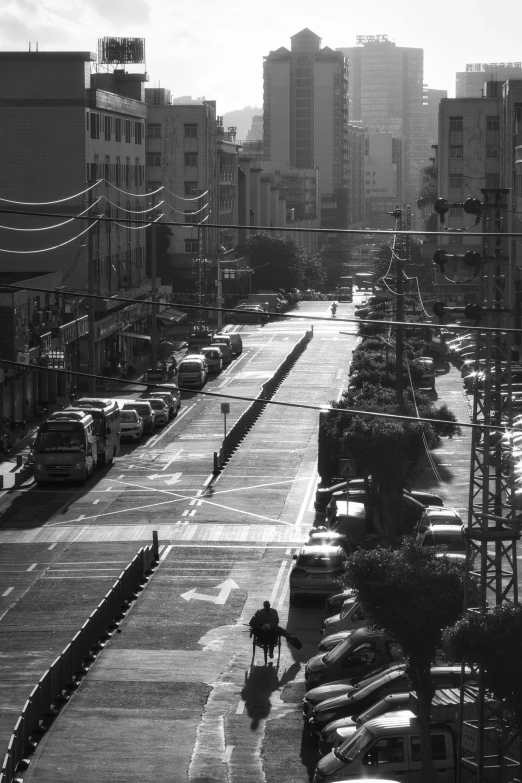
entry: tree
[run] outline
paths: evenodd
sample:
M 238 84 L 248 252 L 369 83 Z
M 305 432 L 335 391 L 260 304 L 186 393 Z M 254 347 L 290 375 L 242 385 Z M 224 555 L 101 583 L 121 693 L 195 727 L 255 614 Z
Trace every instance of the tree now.
M 470 665 L 480 665 L 483 673 L 484 686 L 501 703 L 505 704 L 508 712 L 508 722 L 518 733 L 522 733 L 522 668 L 520 664 L 520 651 L 522 647 L 522 606 L 501 605 L 493 608 L 490 612 L 470 613 L 463 618 L 452 628 L 448 628 L 444 635 L 444 642 L 452 657 Z
M 296 287 L 301 289 L 305 274 L 306 265 L 309 259 L 309 255 L 306 250 L 291 239 L 284 239 L 266 232 L 261 232 L 248 237 L 246 241 L 246 249 L 249 259 L 249 264 L 255 271 L 254 281 L 257 289 L 268 289 L 279 288 L 284 290 Z
M 407 664 L 408 675 L 418 698 L 421 752 L 422 777 L 423 783 L 430 783 L 436 779 L 431 752 L 430 711 L 434 691 L 430 671 L 441 645 L 443 630 L 456 622 L 461 615 L 463 603 L 465 574 L 462 565 L 444 557 L 438 559 L 434 548 L 420 546 L 414 542 L 407 542 L 399 550 L 379 549 L 371 551 L 359 550 L 349 558 L 344 579 L 346 587 L 352 588 L 370 624 L 381 629 L 401 645 Z

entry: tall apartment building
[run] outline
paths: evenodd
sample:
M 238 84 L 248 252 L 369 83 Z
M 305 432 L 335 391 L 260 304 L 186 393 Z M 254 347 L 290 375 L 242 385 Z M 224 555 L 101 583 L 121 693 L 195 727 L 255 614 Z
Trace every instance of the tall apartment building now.
M 348 120 L 347 71 L 344 56 L 328 47 L 321 48 L 321 38 L 306 28 L 291 38 L 291 50 L 283 47 L 271 52 L 264 59 L 264 94 L 263 119 L 264 157 L 279 164 L 281 169 L 318 169 L 321 204 L 321 224 L 323 228 L 332 227 L 345 228 L 348 224 L 348 155 L 347 126 Z
M 522 79 L 522 62 L 503 62 L 499 63 L 472 63 L 466 64 L 466 71 L 456 73 L 456 90 L 455 94 L 456 98 L 479 98 L 483 96 L 486 82 L 498 82 L 503 83 L 509 79 Z
M 137 196 L 145 192 L 145 130 L 144 73 L 128 73 L 122 66 L 110 72 L 92 72 L 96 55 L 89 52 L 0 52 L 0 101 L 2 116 L 0 127 L 0 196 L 20 202 L 47 203 L 46 208 L 74 218 L 93 204 L 90 214 L 101 214 L 118 219 L 118 223 L 91 224 L 90 230 L 75 239 L 88 226 L 86 221 L 47 219 L 26 215 L 5 216 L 3 223 L 14 228 L 35 229 L 61 223 L 61 227 L 46 231 L 2 231 L 0 247 L 4 250 L 24 252 L 0 252 L 0 272 L 60 272 L 60 283 L 80 292 L 95 291 L 108 297 L 96 304 L 96 318 L 87 343 L 87 325 L 82 322 L 81 331 L 65 330 L 58 339 L 48 339 L 45 345 L 61 354 L 65 367 L 100 370 L 117 357 L 131 358 L 131 346 L 137 343 L 124 337 L 146 329 L 150 306 L 145 301 L 126 306 L 109 298 L 117 293 L 142 299 L 150 284 L 146 277 L 146 229 L 134 230 L 125 224 L 126 215 L 134 217 L 145 207 L 145 199 Z M 78 340 L 79 350 L 69 350 Z M 37 252 L 48 247 L 56 248 L 48 252 Z
M 427 116 L 427 128 L 430 146 L 438 143 L 438 118 L 440 102 L 443 99 L 447 98 L 447 90 L 442 90 L 425 87 L 424 90 L 424 104 Z
M 358 36 L 358 46 L 339 48 L 348 61 L 349 79 L 350 121 L 362 123 L 372 133 L 388 133 L 403 141 L 405 176 L 403 193 L 399 195 L 400 201 L 413 202 L 419 191 L 420 170 L 428 164 L 430 146 L 427 129 L 427 116 L 423 104 L 423 49 L 399 47 L 385 36 Z
M 367 129 L 357 124 L 349 124 L 348 129 L 349 161 L 349 226 L 352 228 L 365 226 L 366 215 L 365 184 L 365 157 L 367 137 Z
M 218 182 L 218 131 L 215 101 L 208 101 L 171 104 L 171 92 L 163 88 L 149 88 L 144 91 L 147 103 L 146 158 L 146 171 L 147 189 L 152 192 L 164 184 L 166 189 L 155 198 L 166 202 L 160 206 L 166 221 L 183 221 L 189 228 L 173 226 L 168 249 L 169 269 L 161 269 L 161 274 L 173 280 L 176 291 L 188 291 L 195 290 L 202 259 L 210 258 L 219 244 L 217 229 L 197 229 L 197 222 L 219 222 L 220 205 Z

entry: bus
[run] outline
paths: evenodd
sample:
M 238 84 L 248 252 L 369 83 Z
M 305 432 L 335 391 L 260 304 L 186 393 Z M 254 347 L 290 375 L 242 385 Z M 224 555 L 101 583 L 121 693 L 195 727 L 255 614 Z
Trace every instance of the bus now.
M 85 398 L 77 399 L 67 410 L 81 410 L 92 415 L 94 422 L 94 429 L 98 446 L 98 467 L 112 463 L 114 457 L 119 455 L 121 427 L 120 420 L 120 409 L 116 400 L 101 398 Z
M 355 276 L 355 282 L 358 290 L 369 291 L 373 291 L 373 274 L 370 270 L 369 272 L 357 272 Z
M 34 477 L 38 485 L 47 482 L 85 481 L 93 474 L 97 460 L 97 444 L 94 429 L 94 421 L 91 415 L 82 411 L 69 410 L 55 412 L 39 426 L 35 443 Z

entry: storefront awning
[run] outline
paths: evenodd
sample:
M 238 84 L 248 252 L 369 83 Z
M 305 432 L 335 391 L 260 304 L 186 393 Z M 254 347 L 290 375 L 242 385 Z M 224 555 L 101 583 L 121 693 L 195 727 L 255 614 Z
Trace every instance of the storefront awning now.
M 149 335 L 146 335 L 135 333 L 128 331 L 120 331 L 116 333 L 118 334 L 117 335 L 124 337 L 136 339 L 140 340 L 149 341 L 149 343 L 151 339 Z
M 157 314 L 156 318 L 166 323 L 175 324 L 179 323 L 187 318 L 187 314 L 172 307 L 170 307 Z

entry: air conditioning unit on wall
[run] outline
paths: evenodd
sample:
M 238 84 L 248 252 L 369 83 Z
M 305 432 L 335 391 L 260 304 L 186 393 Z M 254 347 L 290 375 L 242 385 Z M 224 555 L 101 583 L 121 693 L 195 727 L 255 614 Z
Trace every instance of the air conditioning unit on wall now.
M 29 361 L 30 357 L 28 352 L 18 352 L 17 357 L 17 361 L 20 363 L 24 364 L 29 365 Z

